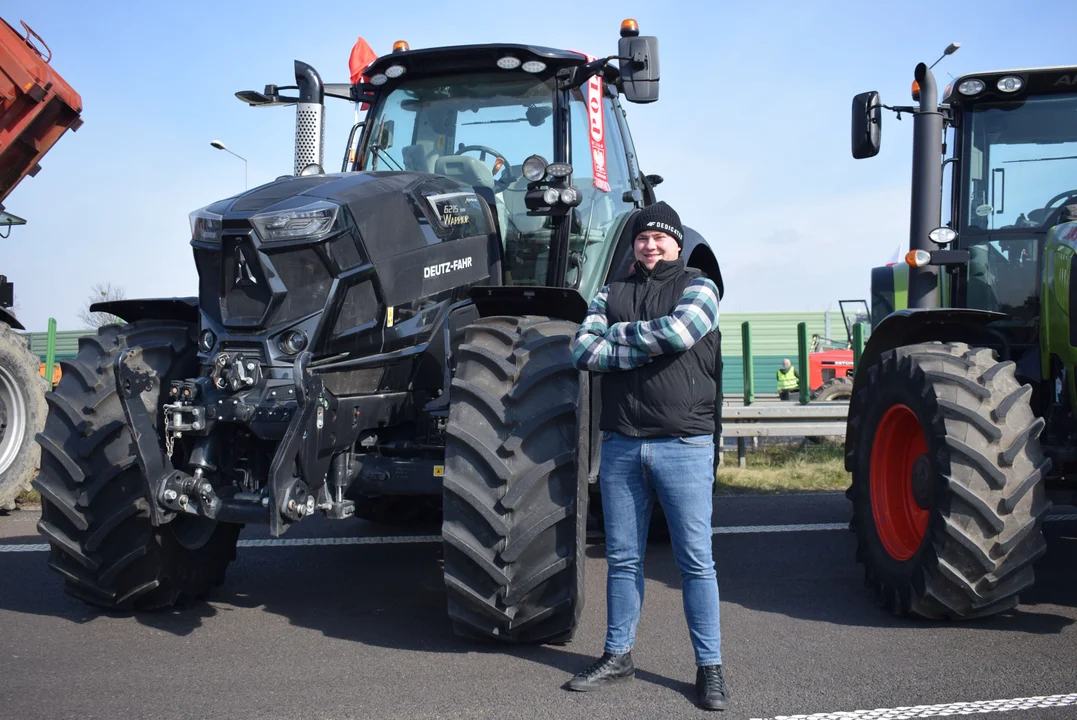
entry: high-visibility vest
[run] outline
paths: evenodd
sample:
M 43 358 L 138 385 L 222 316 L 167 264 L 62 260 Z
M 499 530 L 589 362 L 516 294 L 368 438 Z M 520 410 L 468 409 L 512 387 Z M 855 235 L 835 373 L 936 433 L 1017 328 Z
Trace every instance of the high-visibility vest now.
M 777 372 L 777 387 L 778 391 L 793 390 L 798 388 L 799 384 L 798 378 L 795 367 L 791 366 L 787 372 L 780 368 Z

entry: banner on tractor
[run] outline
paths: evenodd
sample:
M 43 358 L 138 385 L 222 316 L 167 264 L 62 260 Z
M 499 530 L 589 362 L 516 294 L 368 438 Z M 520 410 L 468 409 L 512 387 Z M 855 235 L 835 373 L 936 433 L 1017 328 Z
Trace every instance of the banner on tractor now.
M 602 81 L 600 76 L 596 75 L 590 78 L 588 82 L 587 102 L 589 118 L 589 130 L 594 186 L 602 192 L 610 192 L 611 188 L 609 184 L 607 175 L 604 136 L 604 121 L 602 97 Z M 589 63 L 596 60 L 595 56 L 585 55 Z

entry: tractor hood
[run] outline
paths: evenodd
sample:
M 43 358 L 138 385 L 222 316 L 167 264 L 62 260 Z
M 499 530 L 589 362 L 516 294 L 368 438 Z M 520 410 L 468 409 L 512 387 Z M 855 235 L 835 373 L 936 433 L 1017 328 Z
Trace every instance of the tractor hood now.
M 355 350 L 365 334 L 380 345 L 376 330 L 397 324 L 421 299 L 439 300 L 489 278 L 491 257 L 496 264 L 498 238 L 490 208 L 471 187 L 442 176 L 405 172 L 368 172 L 284 178 L 191 213 L 192 243 L 200 280 L 199 299 L 204 327 L 221 341 L 263 342 L 267 359 L 291 362 L 280 354 L 280 337 L 299 330 L 307 340 L 303 345 L 317 355 Z M 203 353 L 215 352 L 215 347 L 203 346 Z

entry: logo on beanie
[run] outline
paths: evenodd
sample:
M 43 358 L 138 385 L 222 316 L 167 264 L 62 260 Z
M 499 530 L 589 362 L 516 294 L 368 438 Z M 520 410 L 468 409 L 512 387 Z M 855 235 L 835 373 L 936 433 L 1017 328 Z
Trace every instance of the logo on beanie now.
M 677 239 L 683 239 L 683 235 L 681 230 L 667 223 L 656 220 L 645 222 L 644 228 L 655 229 L 669 234 Z

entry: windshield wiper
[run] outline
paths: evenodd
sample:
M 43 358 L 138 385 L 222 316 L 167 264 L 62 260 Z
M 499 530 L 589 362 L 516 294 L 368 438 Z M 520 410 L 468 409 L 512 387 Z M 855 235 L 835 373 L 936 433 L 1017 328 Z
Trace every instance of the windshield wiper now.
M 376 145 L 372 145 L 371 148 L 374 153 L 376 159 L 384 158 L 387 162 L 392 164 L 397 171 L 403 172 L 404 168 L 398 163 L 385 151 L 380 148 Z M 376 162 L 375 164 L 375 170 L 376 168 Z
M 1044 158 L 1024 159 L 1008 161 L 1003 161 L 1004 164 L 1009 163 L 1038 162 L 1044 161 L 1061 160 L 1077 159 L 1077 156 L 1064 156 L 1062 157 L 1050 157 Z
M 500 120 L 478 121 L 462 123 L 460 125 L 476 125 L 499 124 L 523 122 L 527 122 L 527 117 L 523 118 Z

